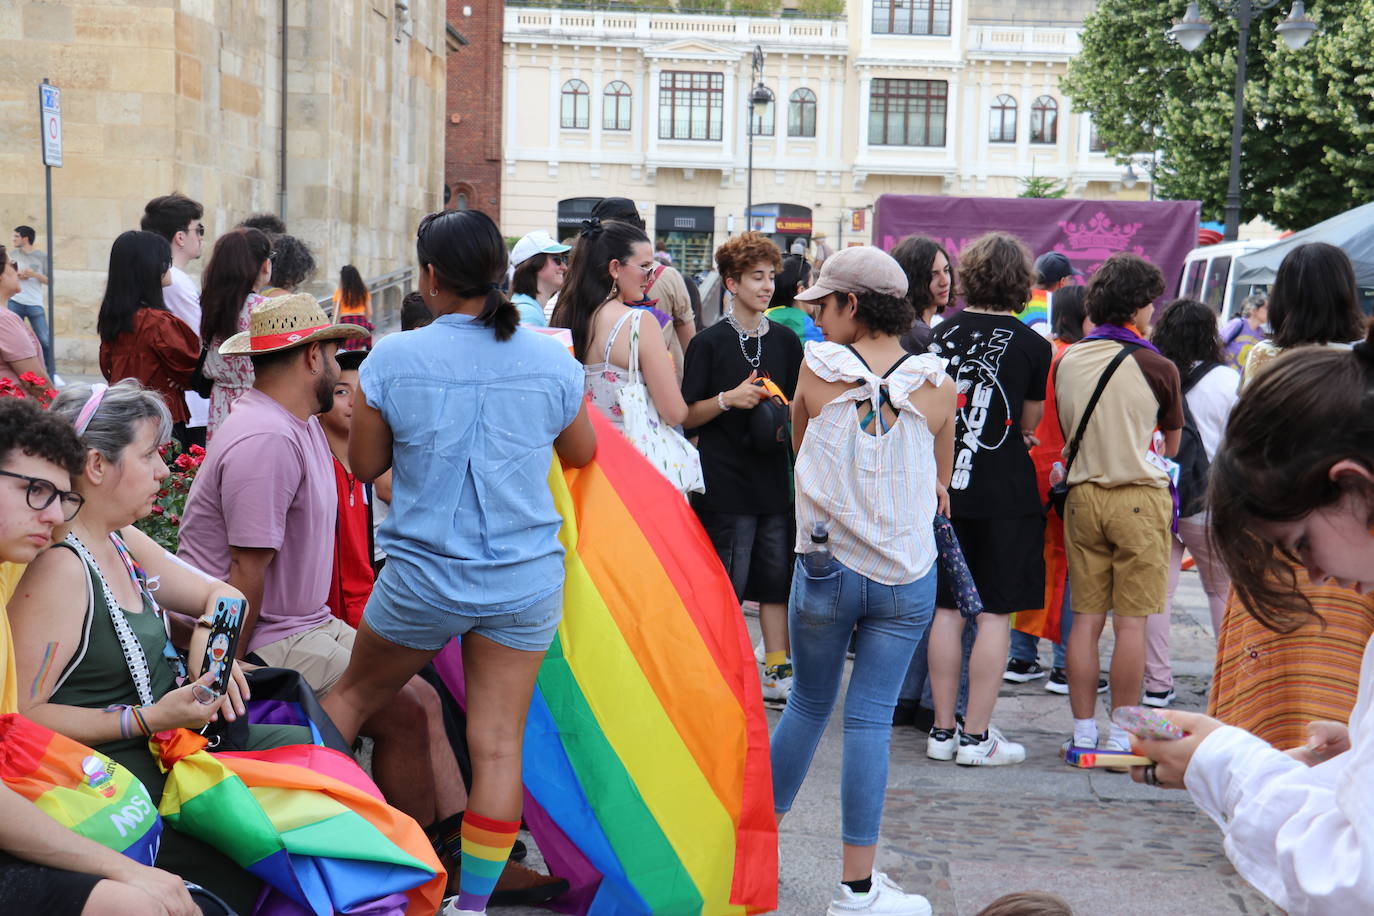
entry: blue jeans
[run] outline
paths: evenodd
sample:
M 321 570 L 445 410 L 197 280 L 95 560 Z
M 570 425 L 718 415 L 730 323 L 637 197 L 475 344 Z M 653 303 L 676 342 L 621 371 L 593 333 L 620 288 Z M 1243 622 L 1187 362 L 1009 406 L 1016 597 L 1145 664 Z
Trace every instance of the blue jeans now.
M 48 379 L 51 384 L 56 370 L 52 352 L 49 343 L 48 334 L 47 313 L 45 307 L 41 305 L 32 305 L 17 303 L 12 299 L 7 302 L 9 310 L 22 319 L 28 319 L 32 326 L 33 331 L 39 342 Z
M 880 585 L 832 560 L 832 571 L 820 578 L 809 577 L 801 561 L 795 565 L 789 602 L 789 620 L 794 680 L 785 710 L 773 734 L 770 747 L 776 812 L 790 811 L 838 696 L 850 634 L 857 628 L 855 656 L 844 707 L 844 744 L 841 783 L 842 839 L 845 844 L 865 846 L 877 843 L 886 787 L 893 712 L 908 664 L 934 613 L 936 578 L 935 569 L 914 583 L 896 586 Z
M 1066 582 L 1061 611 L 1061 626 L 1060 639 L 1053 644 L 1053 668 L 1066 669 L 1066 648 L 1073 621 L 1073 615 L 1070 589 Z M 1009 656 L 1013 659 L 1029 662 L 1037 660 L 1039 638 L 1012 628 Z

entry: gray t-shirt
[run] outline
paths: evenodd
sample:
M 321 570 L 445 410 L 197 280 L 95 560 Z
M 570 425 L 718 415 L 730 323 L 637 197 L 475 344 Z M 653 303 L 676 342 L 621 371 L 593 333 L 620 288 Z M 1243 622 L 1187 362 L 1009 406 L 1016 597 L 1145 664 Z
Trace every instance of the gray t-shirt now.
M 50 276 L 48 260 L 44 252 L 35 248 L 27 252 L 14 248 L 9 250 L 9 254 L 20 270 L 35 270 L 45 276 Z M 43 301 L 42 283 L 36 278 L 21 279 L 21 290 L 10 300 L 17 304 L 30 305 L 41 305 Z

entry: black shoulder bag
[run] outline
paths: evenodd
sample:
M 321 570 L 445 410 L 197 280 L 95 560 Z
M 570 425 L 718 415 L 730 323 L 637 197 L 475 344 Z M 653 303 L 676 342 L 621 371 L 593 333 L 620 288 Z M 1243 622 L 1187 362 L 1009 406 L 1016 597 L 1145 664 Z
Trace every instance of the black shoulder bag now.
M 1069 445 L 1064 479 L 1050 487 L 1046 512 L 1052 509 L 1063 519 L 1064 507 L 1069 490 L 1068 474 L 1077 455 L 1086 429 L 1093 412 L 1108 382 L 1118 367 L 1131 352 L 1140 348 L 1135 344 L 1123 344 L 1121 349 L 1104 370 L 1087 404 L 1074 436 Z

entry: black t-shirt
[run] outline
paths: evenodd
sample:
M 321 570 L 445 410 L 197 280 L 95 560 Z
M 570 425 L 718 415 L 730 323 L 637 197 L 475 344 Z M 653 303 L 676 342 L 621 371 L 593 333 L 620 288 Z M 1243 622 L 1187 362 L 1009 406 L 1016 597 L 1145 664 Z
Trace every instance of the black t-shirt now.
M 790 476 L 790 443 L 762 452 L 748 443 L 751 410 L 732 409 L 688 434 L 697 435 L 706 492 L 692 496 L 693 505 L 704 510 L 740 514 L 769 514 L 790 511 L 792 500 Z M 689 405 L 737 387 L 754 369 L 742 353 L 739 335 L 727 321 L 722 320 L 694 336 L 684 357 L 682 394 Z M 795 392 L 803 354 L 801 342 L 790 329 L 777 322 L 770 322 L 769 331 L 760 338 L 751 338 L 742 344 L 752 358 L 761 342 L 760 376 L 768 375 L 791 399 Z
M 947 372 L 955 379 L 957 395 L 955 461 L 950 489 L 953 517 L 994 518 L 1028 515 L 1041 510 L 1033 463 L 1021 435 L 1020 425 L 1024 401 L 1043 401 L 1053 350 L 1049 342 L 1013 315 L 962 312 L 935 326 L 930 352 L 949 361 Z

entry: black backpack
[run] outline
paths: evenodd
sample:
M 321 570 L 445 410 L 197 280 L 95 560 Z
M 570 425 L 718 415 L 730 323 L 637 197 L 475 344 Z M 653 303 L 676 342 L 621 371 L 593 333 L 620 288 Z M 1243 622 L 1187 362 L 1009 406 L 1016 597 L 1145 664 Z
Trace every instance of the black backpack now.
M 1205 506 L 1205 501 L 1210 465 L 1200 433 L 1186 400 L 1186 395 L 1196 383 L 1221 364 L 1215 361 L 1205 361 L 1193 369 L 1182 381 L 1181 390 L 1185 422 L 1181 432 L 1179 448 L 1173 460 L 1179 465 L 1178 493 L 1180 508 L 1180 517 L 1187 517 L 1201 511 Z

